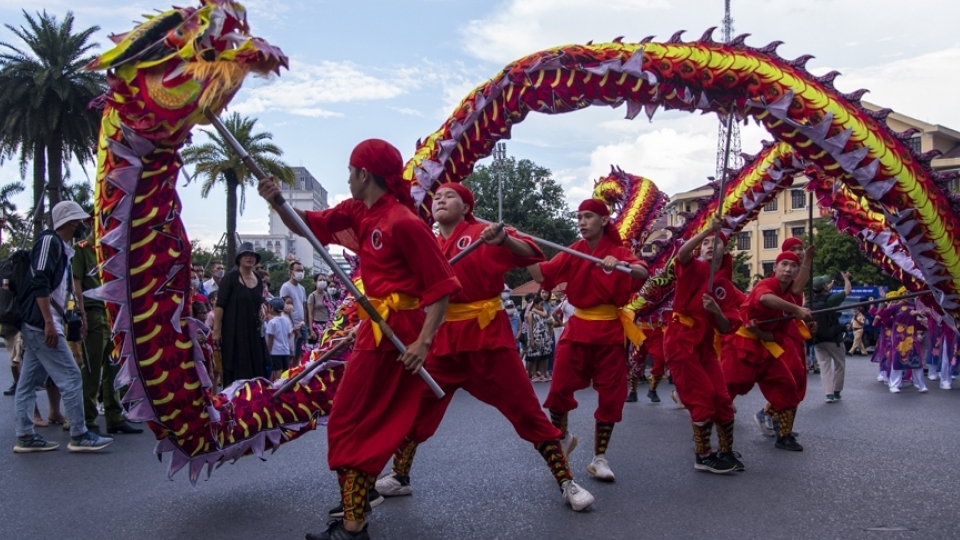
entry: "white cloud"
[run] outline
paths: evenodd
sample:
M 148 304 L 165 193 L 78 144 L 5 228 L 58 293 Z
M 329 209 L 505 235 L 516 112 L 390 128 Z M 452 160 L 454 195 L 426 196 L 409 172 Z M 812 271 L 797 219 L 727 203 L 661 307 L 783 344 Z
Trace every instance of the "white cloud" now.
M 403 115 L 411 116 L 415 116 L 422 117 L 423 113 L 416 109 L 404 107 L 390 107 L 391 109 L 396 111 Z

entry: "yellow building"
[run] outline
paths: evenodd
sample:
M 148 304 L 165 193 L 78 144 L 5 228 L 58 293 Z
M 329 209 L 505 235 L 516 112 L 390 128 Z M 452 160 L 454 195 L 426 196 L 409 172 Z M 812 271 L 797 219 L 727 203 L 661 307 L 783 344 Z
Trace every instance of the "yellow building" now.
M 747 225 L 733 241 L 732 246 L 735 250 L 750 252 L 749 276 L 769 275 L 782 242 L 787 238 L 805 234 L 809 215 L 809 194 L 803 190 L 808 181 L 805 176 L 801 175 L 795 179 L 791 188 L 784 191 L 761 211 L 757 219 Z M 895 131 L 904 131 L 911 127 L 920 131 L 908 142 L 916 149 L 925 152 L 936 149 L 943 154 L 932 161 L 933 168 L 939 172 L 960 170 L 960 132 L 940 125 L 923 122 L 898 113 L 891 113 L 887 119 L 888 126 Z M 710 196 L 713 192 L 708 184 L 692 190 L 672 196 L 664 211 L 665 225 L 675 226 L 682 223 L 681 213 L 696 211 L 697 199 Z M 650 235 L 650 241 L 667 236 L 667 231 L 657 231 Z M 815 218 L 827 215 L 827 211 L 815 206 L 814 211 Z M 878 106 L 864 102 L 865 108 L 878 111 Z M 955 181 L 952 187 L 955 192 L 960 188 Z

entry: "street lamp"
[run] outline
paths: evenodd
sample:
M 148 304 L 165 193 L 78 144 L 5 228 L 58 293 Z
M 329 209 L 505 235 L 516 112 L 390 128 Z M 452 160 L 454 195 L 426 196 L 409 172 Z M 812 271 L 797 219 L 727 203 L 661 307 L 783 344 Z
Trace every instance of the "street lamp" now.
M 502 212 L 502 180 L 504 163 L 506 159 L 506 147 L 505 143 L 501 142 L 495 145 L 493 152 L 494 164 L 498 182 L 498 222 L 502 223 L 503 219 Z

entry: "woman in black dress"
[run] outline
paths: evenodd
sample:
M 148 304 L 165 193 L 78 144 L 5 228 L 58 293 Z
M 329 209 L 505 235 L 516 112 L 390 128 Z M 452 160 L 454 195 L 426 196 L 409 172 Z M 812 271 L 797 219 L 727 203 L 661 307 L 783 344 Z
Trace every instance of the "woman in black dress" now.
M 254 269 L 261 259 L 250 242 L 243 242 L 236 257 L 236 267 L 225 275 L 221 280 L 215 312 L 214 327 L 212 333 L 213 340 L 220 343 L 223 371 L 223 384 L 225 388 L 235 381 L 266 376 L 265 365 L 268 358 L 265 343 L 260 331 L 261 323 L 260 316 L 263 299 L 263 283 Z

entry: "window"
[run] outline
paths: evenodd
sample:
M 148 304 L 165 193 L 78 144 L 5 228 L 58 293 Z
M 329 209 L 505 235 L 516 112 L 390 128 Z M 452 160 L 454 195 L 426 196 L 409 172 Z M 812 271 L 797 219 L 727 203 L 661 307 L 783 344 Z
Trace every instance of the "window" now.
M 921 153 L 921 138 L 920 134 L 910 138 L 905 141 L 906 145 L 912 150 L 917 153 Z
M 774 261 L 763 261 L 762 264 L 763 276 L 767 277 L 773 274 Z
M 806 195 L 804 191 L 799 189 L 791 190 L 791 209 L 801 209 L 806 207 Z
M 802 238 L 806 233 L 807 232 L 805 228 L 803 227 L 794 227 L 792 228 L 791 229 L 791 237 L 798 237 Z
M 739 233 L 737 237 L 737 249 L 742 251 L 743 250 L 749 250 L 751 247 L 751 235 L 749 231 Z
M 779 247 L 778 234 L 778 230 L 768 230 L 762 231 L 763 237 L 763 249 L 776 249 Z
M 778 210 L 778 201 L 776 198 L 770 202 L 763 207 L 763 211 L 768 212 L 773 212 Z
M 688 213 L 691 212 L 691 207 L 690 203 L 686 203 L 684 207 L 685 209 L 684 211 Z

